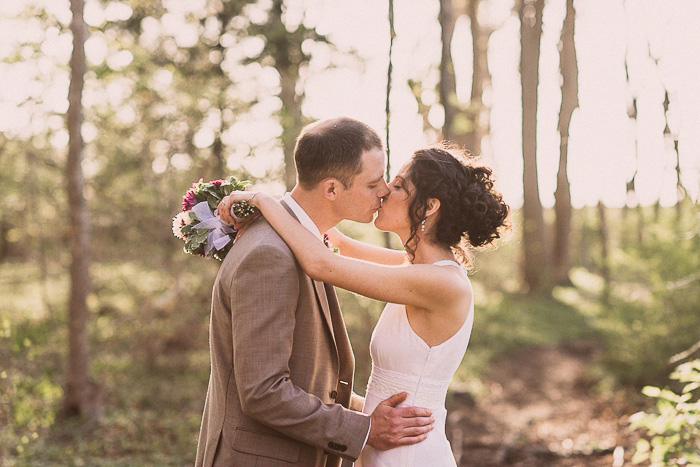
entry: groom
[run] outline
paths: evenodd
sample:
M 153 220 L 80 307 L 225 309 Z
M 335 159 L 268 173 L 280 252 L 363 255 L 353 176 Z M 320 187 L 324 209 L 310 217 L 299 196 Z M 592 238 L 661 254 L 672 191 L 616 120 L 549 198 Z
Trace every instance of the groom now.
M 270 466 L 337 467 L 343 459 L 355 461 L 366 443 L 380 450 L 418 442 L 418 437 L 431 429 L 432 418 L 430 410 L 413 407 L 396 408 L 406 397 L 405 393 L 395 395 L 380 404 L 371 415 L 361 413 L 363 399 L 353 393 L 354 356 L 333 287 L 313 280 L 301 270 L 287 245 L 264 219 L 258 219 L 248 226 L 222 264 L 214 285 L 210 329 L 211 373 L 197 451 L 196 466 Z M 389 191 L 384 179 L 385 154 L 379 136 L 366 124 L 347 118 L 336 118 L 307 126 L 299 136 L 295 150 L 298 184 L 282 200 L 282 204 L 308 229 L 323 241 L 322 234 L 344 219 L 370 223 L 382 199 Z M 223 220 L 233 223 L 226 205 L 218 208 Z

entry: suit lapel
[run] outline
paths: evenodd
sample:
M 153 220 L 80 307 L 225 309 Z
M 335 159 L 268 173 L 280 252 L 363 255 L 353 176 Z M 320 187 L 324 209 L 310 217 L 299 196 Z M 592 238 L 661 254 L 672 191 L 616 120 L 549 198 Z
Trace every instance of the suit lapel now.
M 336 339 L 335 334 L 333 328 L 333 323 L 329 306 L 328 302 L 328 298 L 324 287 L 324 283 L 316 280 L 312 280 L 324 317 L 329 330 L 333 339 L 333 341 L 337 349 Z
M 324 283 L 334 327 L 336 346 L 340 363 L 339 372 L 339 378 L 342 382 L 338 393 L 346 392 L 347 398 L 347 403 L 349 403 L 352 387 L 355 363 L 351 345 L 334 287 Z
M 336 346 L 336 355 L 337 353 L 337 348 L 336 339 L 333 327 L 333 323 L 327 295 L 325 289 L 323 282 L 312 280 L 321 310 L 324 316 L 325 321 L 334 343 Z M 282 206 L 296 219 L 299 220 L 289 206 L 283 201 L 281 201 Z

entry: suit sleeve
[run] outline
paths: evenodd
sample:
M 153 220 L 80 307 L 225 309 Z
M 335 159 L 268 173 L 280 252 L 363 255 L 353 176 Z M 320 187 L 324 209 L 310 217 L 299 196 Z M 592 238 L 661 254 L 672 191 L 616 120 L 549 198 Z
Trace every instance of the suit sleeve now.
M 296 262 L 290 252 L 271 245 L 260 245 L 251 251 L 233 277 L 231 300 L 234 368 L 242 409 L 250 417 L 290 437 L 319 447 L 328 452 L 354 460 L 359 456 L 369 429 L 370 421 L 368 416 L 345 408 L 338 404 L 324 404 L 322 400 L 294 385 L 290 378 L 289 360 L 291 355 L 295 325 L 295 317 L 299 291 L 299 272 Z

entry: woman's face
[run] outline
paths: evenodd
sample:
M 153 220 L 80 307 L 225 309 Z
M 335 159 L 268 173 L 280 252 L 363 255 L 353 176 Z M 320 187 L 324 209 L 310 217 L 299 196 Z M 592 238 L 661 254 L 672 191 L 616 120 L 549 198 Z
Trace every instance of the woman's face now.
M 390 191 L 389 194 L 384 197 L 376 218 L 374 224 L 379 230 L 392 232 L 397 234 L 402 238 L 410 236 L 410 218 L 408 213 L 409 207 L 414 191 L 414 186 L 407 178 L 409 163 L 406 163 L 388 186 Z

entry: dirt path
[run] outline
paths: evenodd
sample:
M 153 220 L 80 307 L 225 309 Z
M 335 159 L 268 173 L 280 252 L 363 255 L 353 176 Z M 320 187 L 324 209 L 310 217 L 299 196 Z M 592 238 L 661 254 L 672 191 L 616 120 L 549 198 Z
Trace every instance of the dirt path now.
M 522 467 L 566 466 L 615 466 L 628 465 L 636 438 L 626 429 L 626 420 L 631 410 L 623 400 L 605 399 L 595 393 L 587 369 L 594 357 L 590 348 L 572 346 L 567 348 L 537 348 L 526 350 L 499 363 L 489 375 L 489 394 L 476 403 L 458 394 L 453 395 L 449 407 L 448 430 L 453 449 L 461 467 L 517 466 Z

